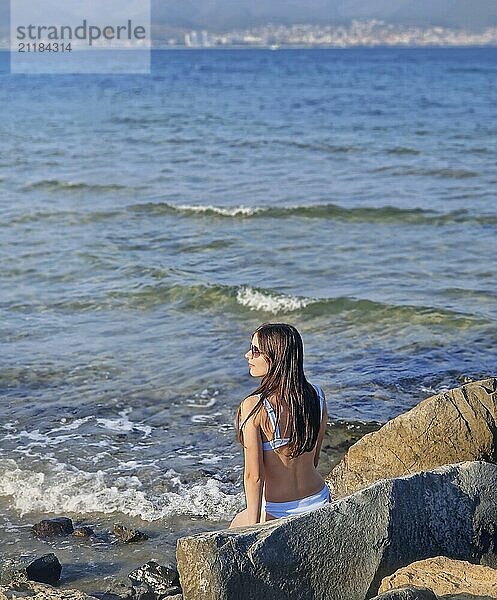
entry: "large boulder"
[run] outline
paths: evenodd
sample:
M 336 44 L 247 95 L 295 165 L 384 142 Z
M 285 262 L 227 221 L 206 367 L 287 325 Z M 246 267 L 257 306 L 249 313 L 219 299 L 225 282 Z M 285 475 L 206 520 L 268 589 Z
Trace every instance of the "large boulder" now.
M 497 466 L 482 461 L 442 467 L 433 471 L 400 478 L 380 481 L 348 497 L 340 499 L 312 513 L 274 521 L 254 527 L 199 534 L 178 540 L 177 559 L 184 600 L 326 600 L 363 600 L 375 595 L 383 578 L 416 560 L 442 555 L 480 563 L 497 550 Z
M 486 566 L 472 564 L 466 561 L 455 560 L 442 556 L 419 561 L 402 568 L 382 581 L 380 588 L 380 592 L 392 590 L 406 586 L 423 586 L 432 590 L 439 596 L 467 595 L 476 598 L 497 599 L 497 570 Z
M 497 378 L 489 378 L 438 394 L 423 401 L 411 410 L 388 422 L 377 431 L 368 434 L 351 446 L 341 462 L 331 471 L 326 480 L 334 498 L 344 497 L 381 479 L 392 478 L 432 469 L 441 465 L 480 460 L 497 463 Z

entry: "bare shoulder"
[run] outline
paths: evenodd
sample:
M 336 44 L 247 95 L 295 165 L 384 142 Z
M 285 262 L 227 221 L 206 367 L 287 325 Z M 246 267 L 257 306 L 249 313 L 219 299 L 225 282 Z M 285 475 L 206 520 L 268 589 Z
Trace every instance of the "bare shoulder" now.
M 240 405 L 240 415 L 242 420 L 246 420 L 249 416 L 260 403 L 260 397 L 257 395 L 252 395 L 244 399 Z M 258 410 L 253 413 L 252 418 L 253 420 L 258 422 L 259 416 L 259 412 Z

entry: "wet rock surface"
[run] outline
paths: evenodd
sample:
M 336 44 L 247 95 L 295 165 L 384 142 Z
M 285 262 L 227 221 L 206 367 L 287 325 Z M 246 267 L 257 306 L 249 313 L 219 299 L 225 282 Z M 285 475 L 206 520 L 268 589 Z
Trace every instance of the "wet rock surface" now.
M 33 560 L 27 564 L 23 565 L 21 561 L 17 566 L 11 565 L 11 568 L 3 571 L 0 580 L 2 584 L 12 586 L 19 586 L 29 581 L 44 583 L 52 585 L 56 585 L 60 579 L 62 567 L 56 555 L 52 553 L 49 553 Z
M 180 592 L 179 583 L 179 575 L 177 570 L 170 565 L 161 565 L 156 561 L 152 560 L 141 567 L 135 570 L 128 576 L 133 586 L 145 586 L 150 592 L 154 594 L 154 598 L 160 599 Z
M 58 583 L 61 575 L 62 567 L 56 555 L 52 553 L 49 553 L 31 562 L 26 568 L 26 573 L 29 580 L 32 581 L 54 585 Z
M 91 527 L 85 526 L 79 526 L 74 529 L 74 530 L 72 534 L 73 536 L 83 538 L 87 538 L 95 536 L 95 532 L 94 531 Z
M 33 534 L 39 537 L 62 536 L 73 534 L 74 529 L 72 520 L 70 518 L 62 517 L 56 517 L 58 518 L 45 519 L 33 525 L 32 530 Z
M 114 524 L 113 532 L 114 536 L 122 543 L 132 543 L 144 541 L 148 539 L 148 535 L 140 531 L 133 528 L 127 527 L 119 523 Z

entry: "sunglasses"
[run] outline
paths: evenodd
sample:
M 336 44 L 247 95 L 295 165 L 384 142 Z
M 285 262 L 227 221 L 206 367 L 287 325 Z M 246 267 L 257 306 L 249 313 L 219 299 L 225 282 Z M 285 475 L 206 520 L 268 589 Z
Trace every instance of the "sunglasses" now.
M 251 359 L 260 357 L 261 353 L 261 352 L 258 347 L 252 344 L 250 345 Z

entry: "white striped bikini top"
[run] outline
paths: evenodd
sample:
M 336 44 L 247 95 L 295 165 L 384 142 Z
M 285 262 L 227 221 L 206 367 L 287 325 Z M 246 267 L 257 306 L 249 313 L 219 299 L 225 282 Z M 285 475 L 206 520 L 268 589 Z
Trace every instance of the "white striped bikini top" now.
M 281 435 L 279 426 L 276 420 L 275 412 L 269 401 L 263 397 L 261 399 L 266 410 L 273 427 L 274 432 L 274 436 L 272 440 L 263 442 L 263 451 L 271 451 L 286 445 L 289 443 L 289 438 L 282 438 Z M 320 403 L 320 409 L 321 419 L 323 414 L 324 396 L 322 390 L 319 386 L 313 385 L 318 395 Z

